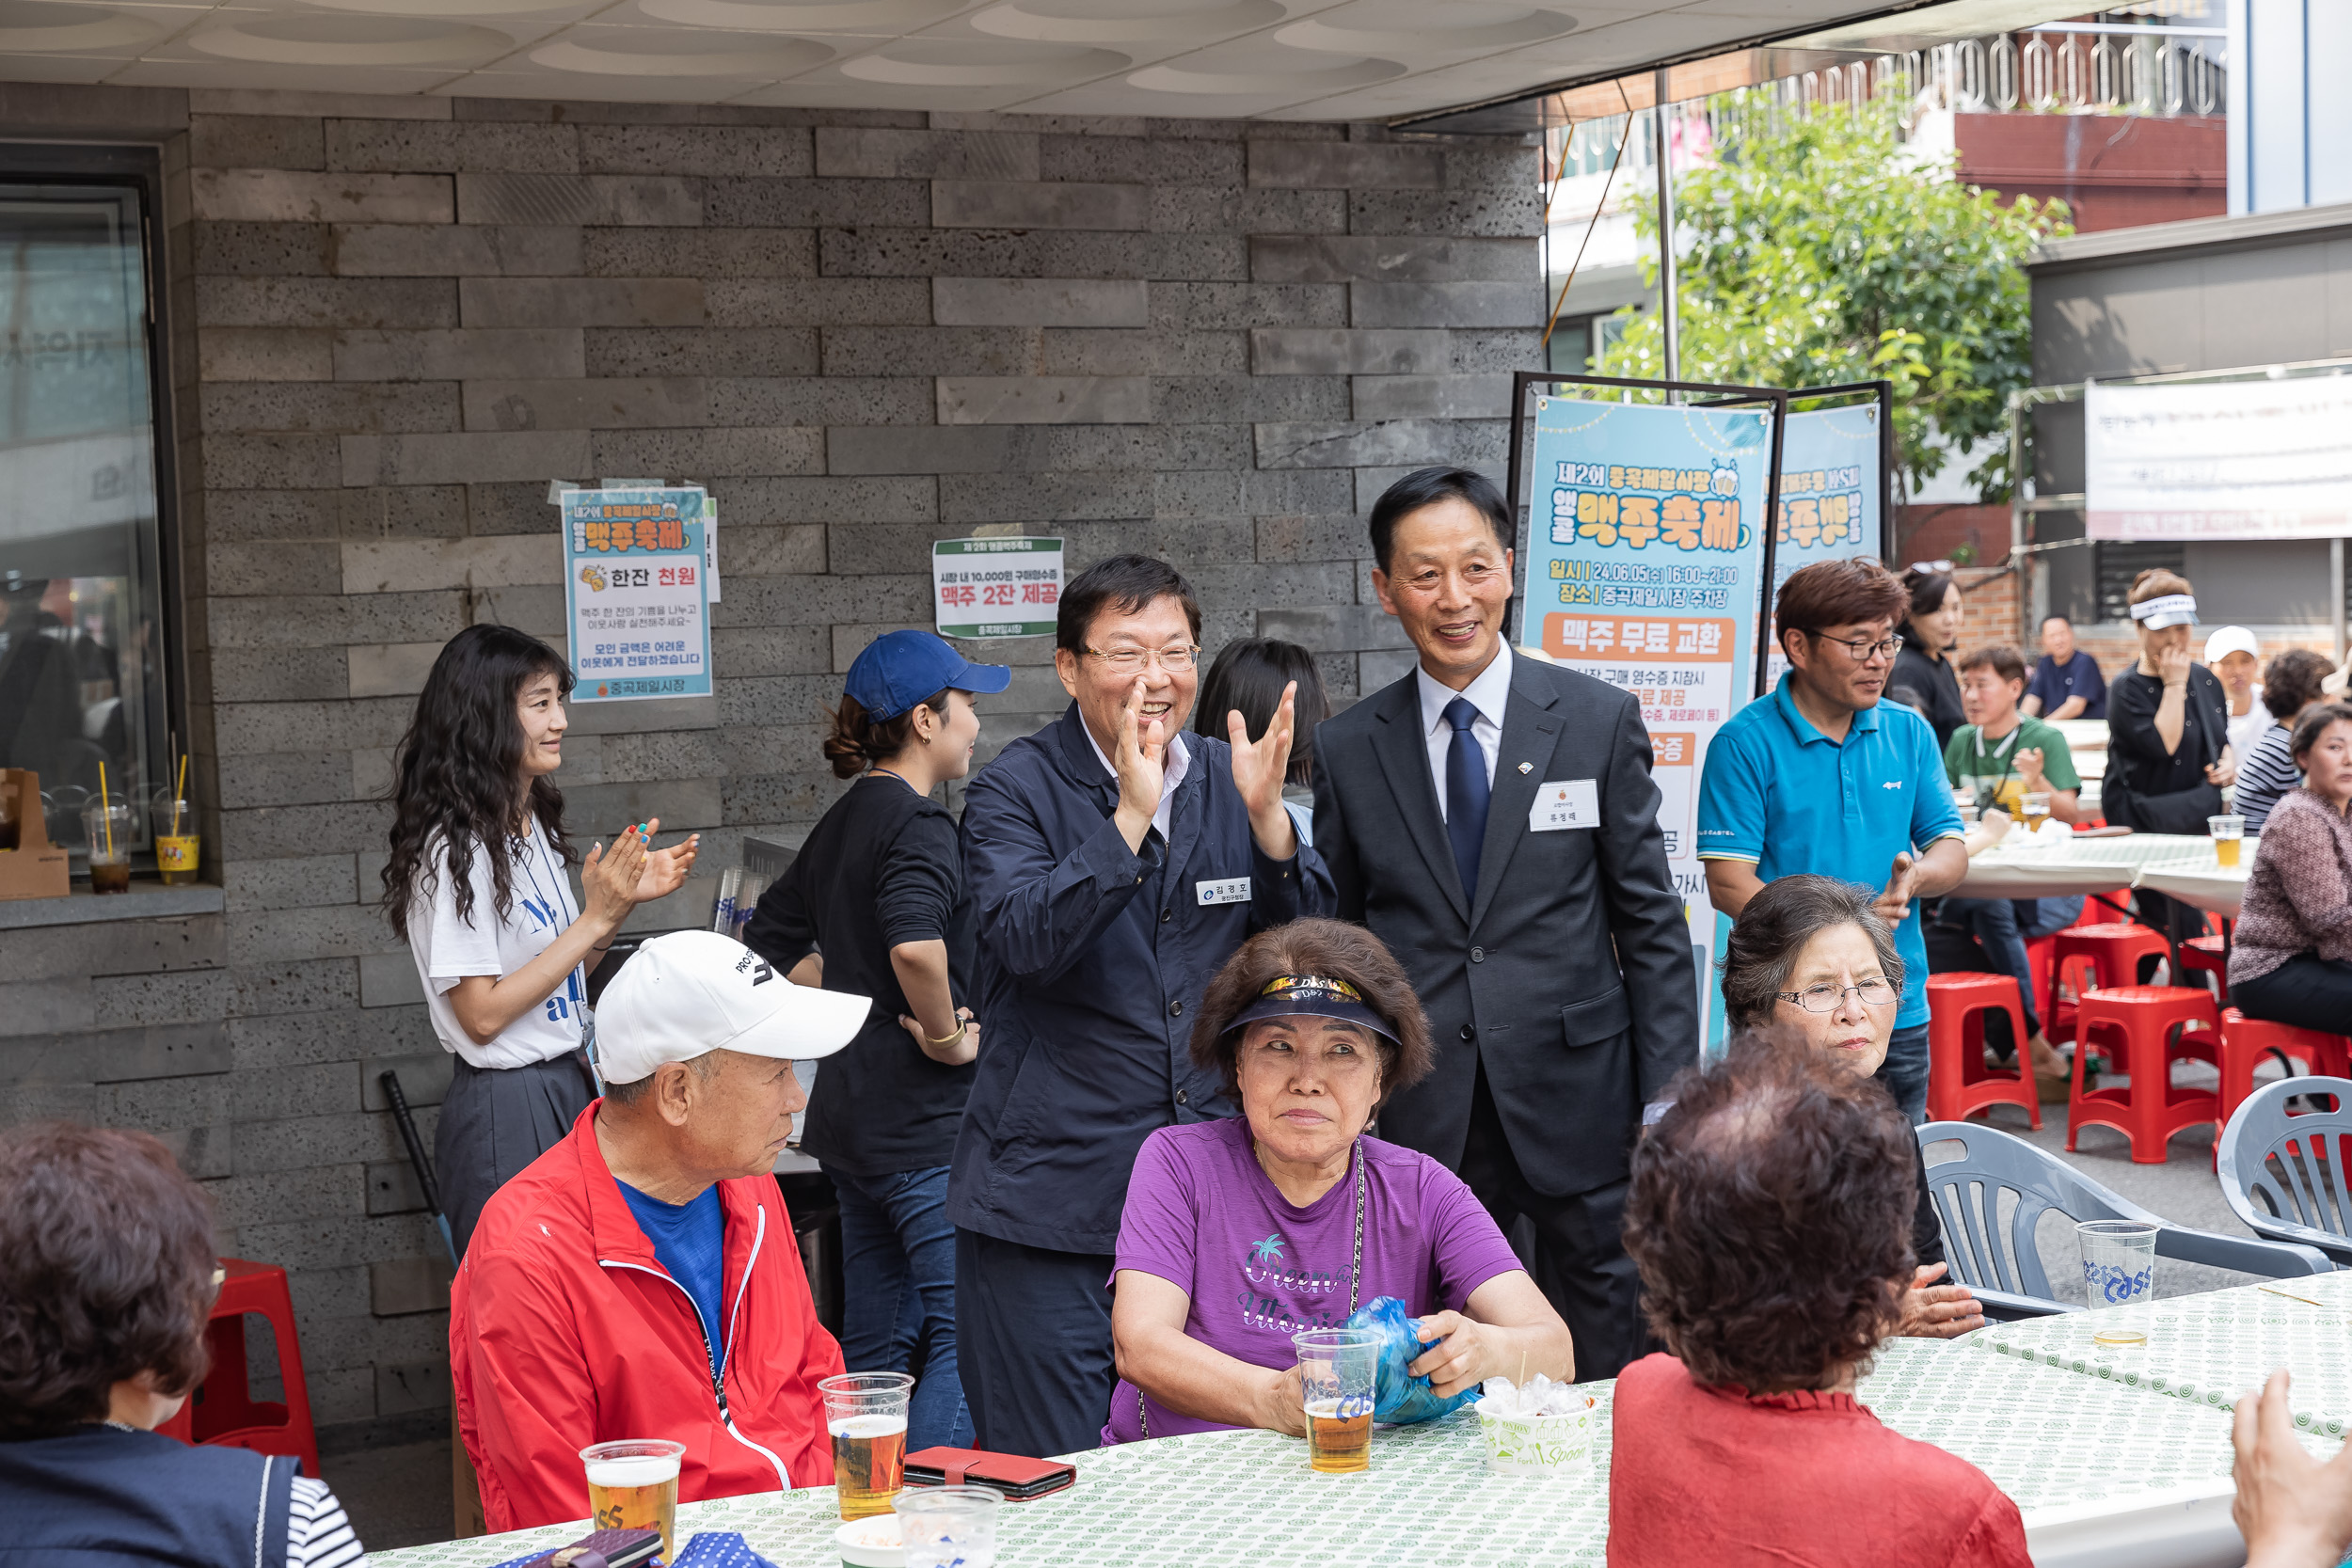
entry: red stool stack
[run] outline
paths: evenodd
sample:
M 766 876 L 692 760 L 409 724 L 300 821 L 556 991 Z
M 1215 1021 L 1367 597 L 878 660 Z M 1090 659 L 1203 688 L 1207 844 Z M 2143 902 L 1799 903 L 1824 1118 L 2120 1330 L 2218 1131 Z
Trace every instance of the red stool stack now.
M 1988 974 L 1947 973 L 1931 974 L 1925 982 L 1931 1007 L 1928 1111 L 1931 1120 L 1963 1120 L 1994 1104 L 2015 1104 L 2026 1110 L 2033 1129 L 2042 1127 L 2036 1087 L 2025 1072 L 2026 1033 L 2017 982 L 2011 976 Z M 2006 1011 L 2011 1022 L 2019 1065 L 2016 1069 L 1990 1069 L 1984 1062 L 1985 1016 L 1994 1010 Z
M 2262 1055 L 2272 1053 L 2301 1061 L 2312 1074 L 2340 1077 L 2352 1076 L 2352 1037 L 2247 1018 L 2236 1008 L 2226 1008 L 2219 1017 L 2222 1046 L 2220 1064 L 2219 1117 L 2224 1124 L 2254 1088 L 2253 1074 Z
M 2080 1038 L 2077 1018 L 2081 999 L 2091 990 L 2131 987 L 2137 984 L 2139 961 L 2149 956 L 2169 957 L 2171 947 L 2162 932 L 2134 922 L 2114 922 L 2065 927 L 2053 935 L 2051 948 L 2056 974 L 2048 1004 L 2042 1010 L 2045 1036 L 2055 1042 Z M 2059 988 L 2071 989 L 2075 1002 L 2060 1001 Z
M 2167 1140 L 2179 1129 L 2218 1121 L 2218 1099 L 2214 1092 L 2174 1088 L 2169 1070 L 2176 1060 L 2201 1060 L 2219 1067 L 2222 1041 L 2213 996 L 2201 988 L 2133 986 L 2090 990 L 2079 1003 L 2077 1045 L 2070 1101 L 2069 1152 L 2074 1151 L 2079 1132 L 2089 1126 L 2106 1126 L 2128 1136 L 2134 1163 L 2164 1164 Z M 2106 1055 L 2111 1071 L 2128 1076 L 2127 1086 L 2086 1087 L 2086 1060 L 2094 1047 Z
M 299 1457 L 309 1477 L 320 1476 L 317 1447 L 286 1275 L 280 1267 L 224 1257 L 219 1261 L 225 1276 L 207 1328 L 211 1370 L 178 1416 L 156 1430 L 192 1444 L 237 1447 L 261 1453 Z M 244 1319 L 246 1313 L 260 1314 L 270 1325 L 277 1348 L 286 1402 L 256 1402 L 250 1398 Z

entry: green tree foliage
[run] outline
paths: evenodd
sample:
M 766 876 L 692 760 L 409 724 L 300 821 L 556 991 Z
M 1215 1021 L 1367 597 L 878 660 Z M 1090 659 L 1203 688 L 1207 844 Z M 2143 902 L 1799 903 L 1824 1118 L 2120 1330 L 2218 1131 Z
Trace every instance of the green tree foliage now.
M 1951 446 L 1969 453 L 1981 442 L 1993 449 L 1969 474 L 1988 502 L 2008 498 L 2007 396 L 2030 383 L 2030 303 L 2021 261 L 2037 241 L 2073 232 L 2064 202 L 2010 201 L 1953 178 L 1953 159 L 1918 156 L 1899 140 L 1895 103 L 1884 100 L 1859 110 L 1836 105 L 1805 115 L 1752 116 L 1748 130 L 1724 135 L 1711 166 L 1677 174 L 1675 206 L 1679 245 L 1679 371 L 1681 379 L 1794 388 L 1886 378 L 1893 382 L 1899 458 L 1912 490 L 1942 468 Z M 1663 374 L 1660 322 L 1654 311 L 1627 309 L 1624 334 L 1606 355 L 1602 373 L 1652 378 Z M 1640 234 L 1654 259 L 1657 229 L 1654 202 L 1636 209 Z M 1655 259 L 1644 264 L 1654 287 Z

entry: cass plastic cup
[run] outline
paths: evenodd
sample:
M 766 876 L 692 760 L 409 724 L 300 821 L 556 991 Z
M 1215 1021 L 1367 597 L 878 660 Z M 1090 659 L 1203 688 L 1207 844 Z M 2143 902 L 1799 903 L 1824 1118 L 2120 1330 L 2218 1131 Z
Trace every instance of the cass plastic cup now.
M 819 1383 L 834 1455 L 839 1516 L 846 1521 L 888 1513 L 902 1486 L 910 1394 L 914 1379 L 901 1373 L 849 1373 L 827 1378 Z
M 1307 1420 L 1311 1468 L 1331 1475 L 1367 1471 L 1381 1336 L 1371 1329 L 1309 1330 L 1293 1335 Z
M 2095 1221 L 2077 1224 L 2089 1306 L 2095 1308 L 2148 1300 L 2153 1294 L 2156 1225 L 2131 1221 Z
M 2209 834 L 2214 844 L 2217 864 L 2224 867 L 2234 867 L 2240 864 L 2240 852 L 2247 821 L 2243 816 L 2228 815 L 2208 817 Z
M 891 1504 L 899 1520 L 903 1568 L 993 1568 L 996 1559 L 993 1538 L 1003 1496 L 991 1488 L 977 1486 L 908 1487 Z
M 596 1529 L 659 1529 L 663 1539 L 663 1560 L 672 1560 L 680 1465 L 686 1446 L 668 1440 L 623 1440 L 597 1444 L 580 1450 L 589 1490 L 591 1515 Z

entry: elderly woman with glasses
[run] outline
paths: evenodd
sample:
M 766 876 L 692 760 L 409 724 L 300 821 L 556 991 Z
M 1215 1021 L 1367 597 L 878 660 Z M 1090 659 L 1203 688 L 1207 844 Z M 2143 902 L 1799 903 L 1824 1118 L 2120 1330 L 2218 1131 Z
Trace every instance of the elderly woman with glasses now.
M 1902 989 L 1903 967 L 1892 936 L 1873 907 L 1875 895 L 1869 889 L 1823 876 L 1798 873 L 1777 879 L 1750 899 L 1732 928 L 1723 962 L 1722 985 L 1728 1022 L 1826 1058 L 1856 1078 L 1871 1078 L 1886 1055 Z M 1979 1304 L 1964 1285 L 1936 1283 L 1948 1270 L 1923 1157 L 1912 1139 L 1917 1194 L 1910 1236 L 1917 1271 L 1903 1299 L 1898 1334 L 1948 1338 L 1984 1325 Z
M 1208 987 L 1190 1044 L 1195 1065 L 1220 1073 L 1243 1116 L 1160 1129 L 1143 1142 L 1129 1185 L 1112 1279 L 1114 1341 L 1120 1376 L 1103 1442 L 1253 1426 L 1303 1436 L 1307 1427 L 1291 1337 L 1300 1330 L 1343 1326 L 1359 1305 L 1395 1296 L 1421 1323 L 1424 1352 L 1410 1366 L 1446 1398 L 1495 1375 L 1573 1376 L 1571 1335 L 1466 1184 L 1430 1157 L 1365 1135 L 1385 1096 L 1427 1073 L 1434 1053 L 1422 1009 L 1393 956 L 1361 927 L 1310 918 L 1258 934 L 1234 954 Z

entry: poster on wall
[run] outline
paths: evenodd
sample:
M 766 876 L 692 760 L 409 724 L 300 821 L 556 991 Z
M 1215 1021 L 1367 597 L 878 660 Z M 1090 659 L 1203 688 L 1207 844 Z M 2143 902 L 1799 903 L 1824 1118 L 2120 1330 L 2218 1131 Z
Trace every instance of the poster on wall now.
M 1690 920 L 1708 1040 L 1721 1036 L 1711 979 L 1719 926 L 1694 850 L 1698 784 L 1708 743 L 1753 690 L 1772 448 L 1772 415 L 1761 409 L 1634 405 L 1543 395 L 1533 395 L 1526 592 L 1518 645 L 1634 694 L 1651 736 L 1668 866 Z
M 1054 635 L 1063 578 L 1063 539 L 1041 537 L 981 537 L 935 541 L 932 557 L 935 628 L 942 637 L 979 639 Z
M 2182 384 L 2088 387 L 2085 396 L 2086 532 L 2091 540 L 2245 540 L 2352 536 L 2352 378 L 2329 375 Z
M 705 493 L 697 487 L 563 490 L 559 502 L 564 524 L 566 619 L 578 703 L 710 695 L 711 682 L 707 562 L 703 517 Z
M 1770 614 L 1781 586 L 1794 571 L 1822 560 L 1883 555 L 1885 488 L 1883 466 L 1883 426 L 1878 403 L 1791 413 L 1786 420 L 1773 546 L 1772 581 L 1762 604 L 1768 648 L 1763 690 L 1772 689 L 1788 668 L 1785 655 L 1772 635 Z

